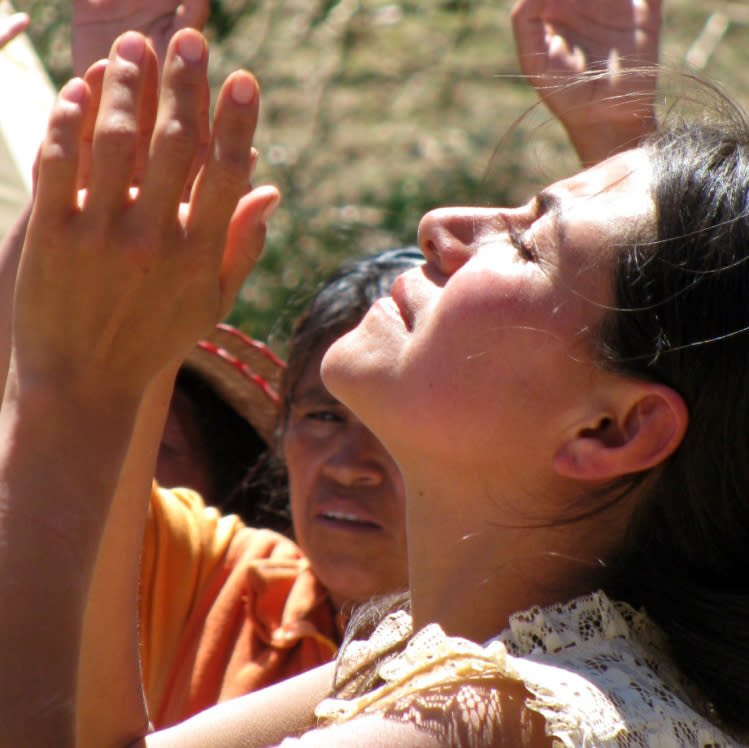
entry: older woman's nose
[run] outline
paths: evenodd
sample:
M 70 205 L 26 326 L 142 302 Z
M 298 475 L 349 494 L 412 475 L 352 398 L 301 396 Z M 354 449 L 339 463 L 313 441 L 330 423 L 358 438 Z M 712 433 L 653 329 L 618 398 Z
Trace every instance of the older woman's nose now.
M 443 275 L 451 275 L 470 259 L 474 252 L 479 238 L 487 229 L 488 223 L 496 214 L 496 210 L 467 207 L 438 208 L 424 215 L 420 222 L 418 232 L 418 243 L 427 261 L 438 269 Z
M 328 477 L 345 486 L 377 486 L 382 484 L 385 479 L 385 467 L 388 457 L 387 453 L 377 438 L 361 422 L 351 425 L 338 447 L 329 457 L 323 465 L 323 473 Z

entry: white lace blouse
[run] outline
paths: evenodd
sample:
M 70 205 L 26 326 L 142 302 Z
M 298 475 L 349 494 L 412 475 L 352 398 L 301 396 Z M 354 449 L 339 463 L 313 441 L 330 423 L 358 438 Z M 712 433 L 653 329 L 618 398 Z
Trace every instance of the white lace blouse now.
M 327 725 L 348 720 L 360 714 L 380 713 L 398 720 L 407 720 L 437 736 L 447 746 L 492 746 L 499 734 L 501 709 L 487 682 L 508 678 L 522 683 L 532 696 L 525 706 L 543 715 L 547 733 L 565 748 L 581 746 L 683 748 L 694 746 L 715 748 L 742 745 L 719 730 L 704 715 L 709 711 L 669 661 L 661 632 L 647 617 L 624 604 L 614 603 L 599 592 L 560 605 L 518 613 L 512 617 L 509 628 L 482 646 L 461 638 L 446 636 L 437 624 L 428 626 L 414 635 L 400 653 L 380 665 L 379 672 L 385 684 L 362 697 L 327 699 L 317 707 L 317 715 Z M 410 615 L 397 613 L 387 617 L 368 640 L 350 643 L 339 664 L 342 676 L 412 636 Z M 438 686 L 451 685 L 440 693 Z

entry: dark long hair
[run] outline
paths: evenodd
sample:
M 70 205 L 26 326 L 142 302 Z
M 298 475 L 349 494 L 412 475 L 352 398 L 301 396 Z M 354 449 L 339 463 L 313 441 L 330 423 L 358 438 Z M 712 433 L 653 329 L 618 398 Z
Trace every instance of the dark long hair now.
M 689 411 L 689 425 L 680 447 L 664 464 L 633 481 L 647 479 L 647 488 L 629 528 L 622 553 L 615 560 L 606 586 L 608 593 L 642 608 L 667 633 L 674 659 L 684 674 L 700 689 L 719 719 L 727 726 L 739 731 L 749 731 L 749 344 L 749 127 L 743 115 L 727 101 L 719 123 L 699 122 L 671 124 L 645 143 L 652 170 L 652 192 L 656 208 L 656 241 L 630 247 L 619 253 L 614 280 L 616 310 L 605 317 L 599 349 L 604 365 L 623 374 L 664 383 L 682 395 Z

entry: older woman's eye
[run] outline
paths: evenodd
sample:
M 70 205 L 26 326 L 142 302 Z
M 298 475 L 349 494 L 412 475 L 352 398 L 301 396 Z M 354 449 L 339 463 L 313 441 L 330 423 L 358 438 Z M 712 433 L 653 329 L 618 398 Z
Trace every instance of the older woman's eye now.
M 339 413 L 334 410 L 321 408 L 308 411 L 305 415 L 305 419 L 320 422 L 335 423 L 342 422 L 343 418 L 340 413 Z
M 523 260 L 530 262 L 536 262 L 537 260 L 535 245 L 527 240 L 527 232 L 523 232 L 510 227 L 509 234 L 510 242 L 517 251 Z

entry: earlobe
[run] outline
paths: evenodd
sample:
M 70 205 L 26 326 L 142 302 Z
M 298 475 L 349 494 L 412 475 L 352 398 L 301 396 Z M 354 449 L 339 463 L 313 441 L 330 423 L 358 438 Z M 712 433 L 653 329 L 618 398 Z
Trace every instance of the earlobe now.
M 581 428 L 555 453 L 553 467 L 557 474 L 564 477 L 588 481 L 605 481 L 647 470 L 665 461 L 677 448 L 681 442 L 688 423 L 688 412 L 682 397 L 668 386 L 650 383 L 638 383 L 616 418 L 610 414 L 599 418 L 596 425 Z

